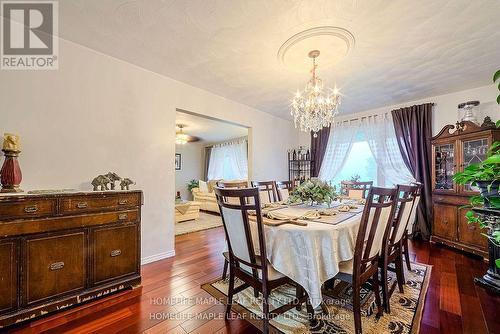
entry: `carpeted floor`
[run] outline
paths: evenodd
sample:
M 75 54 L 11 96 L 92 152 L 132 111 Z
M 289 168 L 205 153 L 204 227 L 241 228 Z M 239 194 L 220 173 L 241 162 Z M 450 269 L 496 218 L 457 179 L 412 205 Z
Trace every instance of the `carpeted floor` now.
M 219 215 L 204 213 L 206 212 L 200 212 L 200 217 L 199 219 L 181 222 L 175 224 L 175 236 L 180 235 L 198 231 L 209 229 L 222 226 L 222 221 Z
M 385 313 L 379 320 L 375 317 L 376 309 L 374 295 L 369 288 L 362 289 L 362 327 L 363 333 L 395 333 L 408 334 L 418 333 L 431 270 L 431 266 L 416 263 L 412 263 L 412 272 L 405 271 L 406 284 L 402 295 L 396 288 L 390 300 L 391 310 L 390 314 Z M 354 322 L 352 313 L 351 286 L 346 283 L 337 281 L 333 290 L 324 291 L 324 300 L 328 309 L 329 315 L 322 314 L 320 306 L 316 311 L 316 319 L 310 320 L 304 306 L 300 312 L 293 309 L 271 320 L 271 333 L 301 334 L 306 333 L 354 333 Z M 260 298 L 256 300 L 253 296 L 253 289 L 247 288 L 236 295 L 232 309 L 241 317 L 259 327 L 261 326 L 262 304 Z M 273 290 L 271 297 L 271 310 L 276 307 L 292 300 L 295 295 L 295 289 L 292 285 Z M 228 284 L 227 280 L 218 280 L 202 285 L 203 289 L 216 298 L 226 302 Z M 391 283 L 395 278 L 395 273 L 389 272 Z

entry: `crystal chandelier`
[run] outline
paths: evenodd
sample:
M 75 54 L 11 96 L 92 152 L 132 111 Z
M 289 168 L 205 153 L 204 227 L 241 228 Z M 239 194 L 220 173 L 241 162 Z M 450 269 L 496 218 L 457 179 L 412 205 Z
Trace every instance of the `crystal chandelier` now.
M 301 131 L 309 132 L 312 131 L 314 137 L 317 137 L 317 132 L 324 127 L 328 127 L 334 120 L 334 118 L 339 112 L 338 108 L 341 103 L 341 97 L 337 89 L 328 88 L 324 90 L 322 80 L 316 74 L 317 65 L 315 60 L 320 54 L 320 50 L 314 50 L 309 52 L 308 56 L 313 59 L 312 77 L 306 85 L 303 92 L 298 91 L 292 100 L 291 107 L 291 114 L 294 118 L 296 128 L 300 127 Z

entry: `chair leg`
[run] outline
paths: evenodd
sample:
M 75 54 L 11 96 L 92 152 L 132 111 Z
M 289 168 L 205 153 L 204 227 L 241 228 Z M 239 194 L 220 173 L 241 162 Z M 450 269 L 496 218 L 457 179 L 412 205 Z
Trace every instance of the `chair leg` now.
M 407 268 L 410 272 L 412 270 L 411 267 L 410 259 L 409 255 L 409 251 L 408 236 L 406 235 L 403 240 L 403 244 L 405 260 Z
M 225 280 L 227 275 L 228 266 L 228 262 L 225 258 L 224 260 L 224 264 L 222 278 L 223 279 Z
M 395 265 L 397 281 L 398 286 L 399 290 L 400 293 L 404 293 L 404 289 L 403 286 L 405 282 L 403 267 L 403 263 L 401 251 L 400 253 L 395 260 Z
M 297 283 L 296 290 L 296 296 L 297 300 L 299 300 L 303 297 L 304 293 L 303 287 L 298 284 Z M 296 307 L 295 307 L 297 311 L 301 311 L 302 307 L 301 303 L 299 302 Z
M 356 283 L 353 288 L 353 309 L 355 328 L 355 333 L 357 334 L 361 334 L 362 332 L 361 318 L 360 299 L 360 286 Z
M 374 274 L 373 279 L 373 291 L 375 295 L 375 299 L 377 307 L 377 317 L 381 317 L 383 315 L 383 311 L 382 304 L 380 296 L 380 284 L 378 275 L 378 271 Z
M 229 267 L 229 280 L 228 297 L 228 301 L 226 307 L 225 318 L 228 319 L 229 319 L 231 308 L 233 300 L 234 286 L 234 282 L 235 278 L 234 276 L 234 272 L 231 267 L 230 269 Z
M 269 297 L 268 293 L 267 288 L 263 288 L 263 334 L 265 334 L 269 333 L 269 321 L 270 317 L 269 310 Z
M 389 296 L 389 288 L 387 279 L 388 277 L 387 272 L 388 262 L 387 264 L 387 259 L 384 259 L 383 265 L 381 269 L 381 280 L 380 284 L 382 285 L 382 292 L 383 304 L 384 308 L 387 313 L 390 313 Z

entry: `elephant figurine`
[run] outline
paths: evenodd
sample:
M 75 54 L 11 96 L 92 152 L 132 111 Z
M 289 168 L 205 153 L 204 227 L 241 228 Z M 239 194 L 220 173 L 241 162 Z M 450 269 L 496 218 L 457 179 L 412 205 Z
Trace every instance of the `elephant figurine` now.
M 131 179 L 127 178 L 123 178 L 120 183 L 121 190 L 129 190 L 129 186 L 135 184 Z
M 121 180 L 121 176 L 120 178 L 116 173 L 112 172 L 108 172 L 108 173 L 104 175 L 110 180 L 110 186 L 111 190 L 115 190 L 115 182 Z
M 103 175 L 100 175 L 93 179 L 91 183 L 93 187 L 93 191 L 98 191 L 99 186 L 100 188 L 101 191 L 108 190 L 109 190 L 108 185 L 108 184 L 112 182 L 110 180 L 107 176 Z

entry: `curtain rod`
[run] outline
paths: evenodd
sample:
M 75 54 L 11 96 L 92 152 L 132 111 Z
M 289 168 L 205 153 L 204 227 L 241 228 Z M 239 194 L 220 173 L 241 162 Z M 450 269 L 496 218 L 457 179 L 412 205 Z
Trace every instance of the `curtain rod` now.
M 213 148 L 214 146 L 227 144 L 234 143 L 241 141 L 248 141 L 248 136 L 242 136 L 244 137 L 239 137 L 235 138 L 225 141 L 214 143 L 207 146 L 205 146 L 205 149 Z

